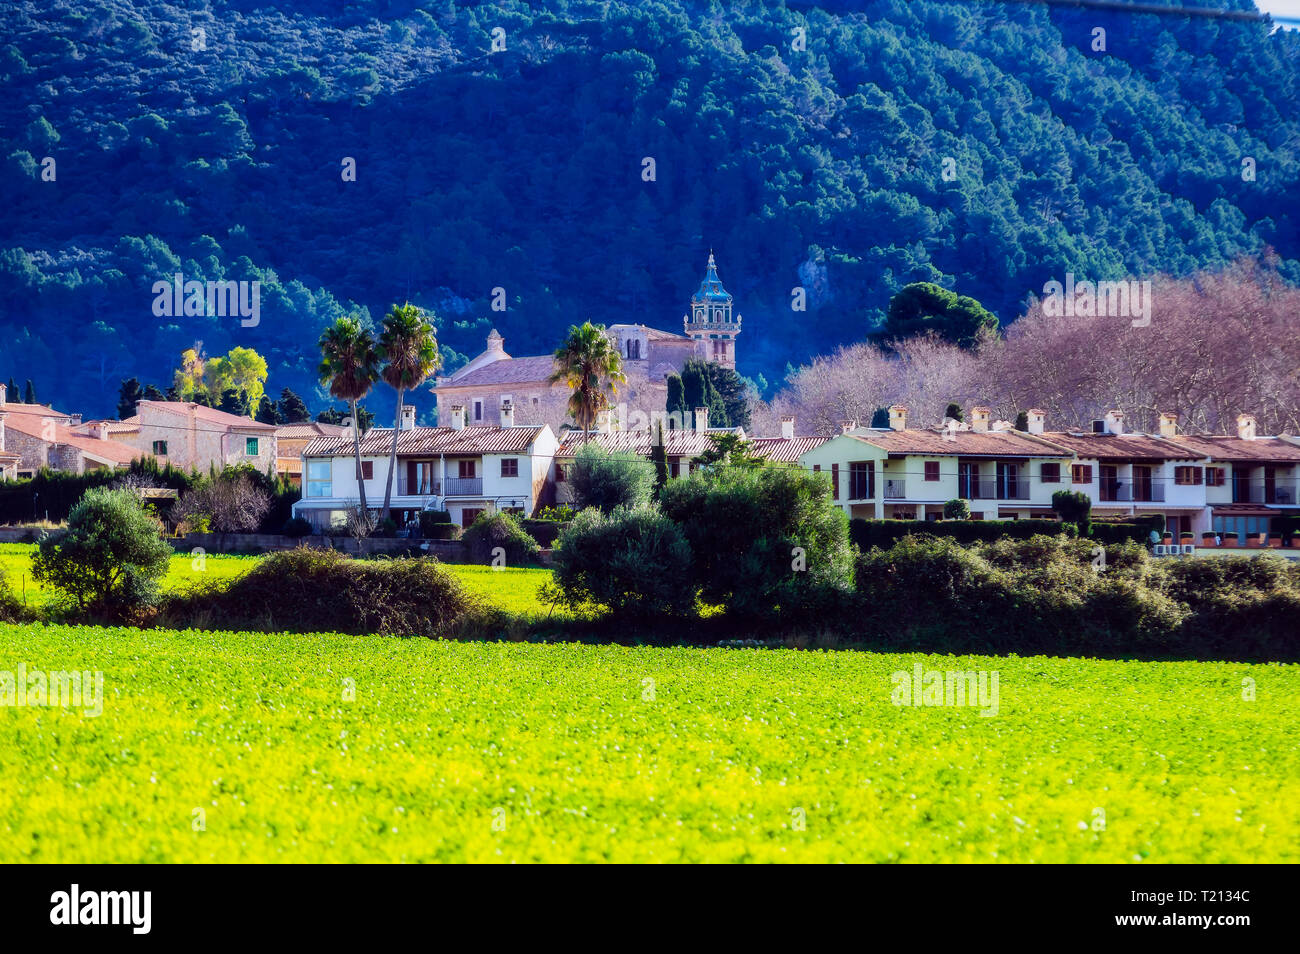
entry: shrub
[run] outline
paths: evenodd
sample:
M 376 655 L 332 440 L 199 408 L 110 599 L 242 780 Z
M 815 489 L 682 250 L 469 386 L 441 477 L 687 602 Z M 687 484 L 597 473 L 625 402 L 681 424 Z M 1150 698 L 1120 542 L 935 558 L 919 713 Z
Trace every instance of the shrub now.
M 154 604 L 158 583 L 167 570 L 172 551 L 161 535 L 161 525 L 132 491 L 97 488 L 88 491 L 70 512 L 68 530 L 61 538 L 45 538 L 33 560 L 33 579 L 49 583 L 82 610 L 121 610 Z
M 1041 534 L 1054 535 L 1068 532 L 1069 525 L 1052 520 L 980 521 L 866 520 L 856 517 L 850 523 L 850 540 L 863 551 L 874 547 L 888 548 L 907 535 L 920 534 L 951 538 L 964 544 L 1008 538 L 1022 539 Z
M 648 503 L 654 482 L 653 469 L 647 460 L 634 454 L 625 452 L 608 453 L 599 443 L 589 443 L 579 447 L 570 470 L 570 485 L 578 508 L 595 507 L 607 515 L 617 507 L 633 508 Z
M 845 514 L 834 504 L 829 483 L 821 476 L 793 467 L 730 468 L 668 482 L 660 494 L 663 513 L 680 525 L 691 548 L 694 570 L 706 602 L 723 605 L 738 617 L 809 615 L 832 609 L 851 585 L 853 564 Z
M 10 588 L 4 570 L 0 567 L 0 622 L 17 622 L 22 620 L 24 616 L 23 607 Z
M 265 556 L 250 572 L 232 582 L 195 588 L 168 599 L 159 619 L 167 625 L 215 629 L 259 629 L 264 631 L 331 632 L 433 637 L 454 635 L 467 616 L 481 609 L 452 574 L 434 558 L 406 558 L 369 561 L 350 558 L 334 550 L 302 547 Z
M 547 519 L 522 519 L 519 525 L 542 547 L 551 547 L 560 534 L 570 523 L 572 519 L 564 521 Z
M 970 508 L 968 502 L 963 499 L 958 498 L 947 501 L 943 506 L 943 515 L 945 519 L 956 520 L 967 520 L 970 516 Z
M 619 508 L 607 517 L 594 508 L 581 512 L 562 532 L 553 558 L 555 582 L 564 603 L 574 608 L 590 602 L 606 607 L 617 614 L 666 616 L 686 614 L 694 606 L 697 587 L 692 569 L 691 550 L 680 527 L 653 507 L 631 509 Z
M 311 522 L 301 517 L 292 517 L 284 526 L 282 531 L 283 535 L 293 538 L 298 538 L 312 534 L 314 529 Z
M 467 545 L 469 558 L 474 562 L 487 563 L 494 561 L 501 554 L 497 553 L 498 548 L 502 551 L 507 565 L 515 566 L 537 562 L 539 553 L 538 543 L 523 530 L 513 515 L 501 512 L 481 514 L 464 533 L 463 538 Z
M 1062 522 L 1071 523 L 1077 526 L 1082 534 L 1087 534 L 1087 529 L 1090 522 L 1091 500 L 1085 493 L 1066 490 L 1058 490 L 1052 494 L 1052 508 L 1058 515 Z
M 204 518 L 213 531 L 220 533 L 250 533 L 258 530 L 272 509 L 272 494 L 266 490 L 247 472 L 228 471 L 222 474 L 204 479 L 199 485 L 182 494 L 171 510 L 171 518 L 178 528 L 194 530 L 203 525 Z M 275 526 L 284 526 L 283 519 Z
M 425 539 L 434 540 L 458 540 L 462 535 L 462 528 L 456 524 L 448 523 L 434 523 L 422 528 L 421 534 Z

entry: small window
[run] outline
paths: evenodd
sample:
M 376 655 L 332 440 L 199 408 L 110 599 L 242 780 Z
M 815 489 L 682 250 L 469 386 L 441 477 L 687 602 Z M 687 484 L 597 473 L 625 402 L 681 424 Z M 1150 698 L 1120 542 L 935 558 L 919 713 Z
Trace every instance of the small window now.
M 670 461 L 670 476 L 674 478 L 678 477 L 680 475 L 679 470 L 679 458 L 674 457 Z
M 501 458 L 501 477 L 518 477 L 518 458 Z
M 362 461 L 361 464 L 362 476 L 364 480 L 369 480 L 373 479 L 373 461 Z
M 1220 467 L 1207 467 L 1205 470 L 1205 482 L 1207 486 L 1223 486 L 1225 482 L 1225 469 Z
M 938 461 L 926 461 L 924 464 L 924 480 L 928 482 L 932 482 L 940 480 L 940 466 Z
M 1175 469 L 1175 483 L 1178 485 L 1200 485 L 1202 481 L 1202 468 L 1195 466 L 1177 466 Z
M 458 461 L 458 476 L 465 479 L 474 478 L 476 474 L 475 463 L 475 459 L 462 459 Z
M 1053 462 L 1045 462 L 1041 465 L 1040 478 L 1042 483 L 1060 483 L 1060 464 Z
M 156 440 L 152 442 L 153 455 L 158 456 L 166 456 L 168 453 L 168 448 L 166 440 Z
M 474 401 L 474 421 L 482 421 L 482 401 Z
M 246 456 L 257 456 L 259 452 L 259 438 L 251 437 L 246 438 L 246 447 L 245 452 Z
M 557 462 L 555 465 L 555 477 L 556 483 L 560 483 L 565 482 L 565 474 L 564 465 Z
M 1072 483 L 1077 484 L 1090 484 L 1092 481 L 1092 466 L 1084 464 L 1074 464 L 1071 469 L 1072 477 Z

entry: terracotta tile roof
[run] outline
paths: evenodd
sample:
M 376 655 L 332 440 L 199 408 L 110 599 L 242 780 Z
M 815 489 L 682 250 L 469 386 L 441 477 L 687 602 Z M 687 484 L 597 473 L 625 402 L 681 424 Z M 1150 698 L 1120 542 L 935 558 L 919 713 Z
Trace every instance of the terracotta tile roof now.
M 529 383 L 545 384 L 554 369 L 554 360 L 552 355 L 544 355 L 497 360 L 472 371 L 461 378 L 450 381 L 445 384 L 435 386 L 435 390 L 446 388 L 479 387 Z
M 71 415 L 59 411 L 47 405 L 39 404 L 18 404 L 7 401 L 0 409 L 0 413 L 28 415 L 42 418 L 51 417 L 61 420 L 71 420 Z
M 162 410 L 183 418 L 189 418 L 192 410 L 194 420 L 227 428 L 275 432 L 275 426 L 258 422 L 251 418 L 232 414 L 191 402 L 149 401 L 141 400 L 136 406 Z M 126 420 L 140 424 L 140 413 Z
M 91 428 L 95 425 L 107 425 L 107 430 L 109 434 L 132 433 L 137 433 L 141 430 L 138 422 L 134 423 L 126 420 L 96 419 L 98 420 L 84 421 L 81 425 L 73 425 L 74 432 L 87 437 L 95 437 Z
M 666 453 L 668 457 L 695 457 L 713 448 L 714 444 L 707 435 L 735 433 L 733 429 L 711 429 L 705 432 L 682 429 L 669 430 L 665 432 Z M 652 449 L 653 433 L 648 430 L 591 433 L 589 443 L 597 444 L 612 453 L 627 452 L 648 458 Z M 574 458 L 584 442 L 582 431 L 570 430 L 565 433 L 555 455 L 557 459 Z
M 55 422 L 52 434 L 46 431 L 43 418 L 32 415 L 9 416 L 4 423 L 6 428 L 55 444 L 62 444 L 78 448 L 91 457 L 110 463 L 124 465 L 139 457 L 145 456 L 139 450 L 114 440 L 104 440 L 77 434 L 73 428 Z
M 1258 437 L 1250 441 L 1231 436 L 1205 436 L 1181 435 L 1172 439 L 1194 451 L 1200 456 L 1209 456 L 1218 461 L 1300 463 L 1300 446 L 1278 437 Z
M 1042 435 L 1046 440 L 1074 451 L 1079 458 L 1107 461 L 1119 461 L 1142 460 L 1152 461 L 1200 459 L 1203 455 L 1189 447 L 1164 438 L 1139 434 L 1101 434 L 1078 432 L 1048 432 Z
M 935 456 L 1010 457 L 1070 457 L 1067 450 L 1016 431 L 997 431 L 979 432 L 967 430 L 948 432 L 933 430 L 902 430 L 870 429 L 854 432 L 848 436 L 882 449 L 891 454 L 911 454 Z
M 757 438 L 750 441 L 753 452 L 771 461 L 786 463 L 796 463 L 802 455 L 826 442 L 827 438 L 821 437 L 796 437 L 789 439 L 779 438 Z
M 624 329 L 642 331 L 646 336 L 647 340 L 667 340 L 690 341 L 691 339 L 682 334 L 664 331 L 637 324 L 623 323 L 609 325 L 607 330 L 612 331 Z
M 437 455 L 475 455 L 487 453 L 524 453 L 533 443 L 546 425 L 504 428 L 472 426 L 457 430 L 450 427 L 417 427 L 398 433 L 398 457 Z M 303 457 L 349 456 L 354 453 L 353 442 L 345 437 L 322 436 L 311 440 L 303 450 Z M 376 428 L 367 433 L 361 442 L 361 453 L 366 456 L 385 456 L 391 451 L 393 428 Z
M 330 424 L 321 422 L 312 421 L 286 424 L 276 426 L 276 438 L 285 440 L 310 439 L 320 436 L 342 437 L 347 433 L 347 428 L 341 425 Z

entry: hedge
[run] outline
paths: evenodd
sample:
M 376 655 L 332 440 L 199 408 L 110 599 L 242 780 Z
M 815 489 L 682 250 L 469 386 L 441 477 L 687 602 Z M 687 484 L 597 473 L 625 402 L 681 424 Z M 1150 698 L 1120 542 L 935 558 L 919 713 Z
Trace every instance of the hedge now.
M 571 521 L 561 521 L 530 518 L 518 520 L 521 526 L 541 547 L 548 548 L 552 547 L 559 536 Z
M 923 534 L 952 539 L 961 544 L 995 541 L 1001 539 L 1025 539 L 1039 534 L 1052 535 L 1062 534 L 1064 525 L 1058 521 L 1037 519 L 992 521 L 869 520 L 854 518 L 850 523 L 850 540 L 864 552 L 873 547 L 887 549 L 906 536 Z M 1147 542 L 1149 526 L 1135 523 L 1092 523 L 1092 537 L 1100 543 Z

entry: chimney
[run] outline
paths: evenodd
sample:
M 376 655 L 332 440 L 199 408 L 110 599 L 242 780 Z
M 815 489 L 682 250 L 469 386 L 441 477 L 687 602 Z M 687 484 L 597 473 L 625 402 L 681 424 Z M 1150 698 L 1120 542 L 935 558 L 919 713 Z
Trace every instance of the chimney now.
M 694 424 L 695 430 L 700 432 L 707 431 L 708 427 L 708 419 L 709 413 L 707 407 L 696 407 L 694 410 Z
M 1237 417 L 1237 427 L 1239 439 L 1250 441 L 1256 439 L 1256 429 L 1257 425 L 1256 418 L 1250 414 L 1242 414 Z
M 1027 411 L 1027 433 L 1034 435 L 1042 435 L 1045 430 L 1045 411 L 1038 409 L 1031 409 Z
M 842 420 L 839 422 L 840 426 L 841 434 L 848 434 L 857 427 L 857 421 L 853 420 Z
M 795 435 L 795 418 L 792 416 L 784 416 L 781 420 L 781 438 L 788 440 L 793 439 Z
M 1170 413 L 1161 413 L 1159 416 L 1159 435 L 1163 438 L 1174 438 L 1177 434 L 1177 427 L 1178 415 Z
M 465 407 L 462 405 L 451 405 L 450 410 L 451 419 L 450 426 L 456 430 L 462 430 L 465 426 Z
M 500 426 L 503 428 L 509 428 L 514 426 L 514 408 L 512 403 L 508 398 L 502 401 L 500 409 Z
M 1105 433 L 1119 435 L 1124 434 L 1124 417 L 1122 411 L 1116 409 L 1107 411 L 1104 418 Z
M 411 405 L 404 404 L 401 410 L 399 430 L 404 431 L 412 430 L 415 426 L 415 408 Z
M 971 418 L 971 429 L 975 432 L 987 432 L 989 429 L 991 412 L 988 407 L 980 406 L 976 406 L 971 408 L 970 414 Z
M 906 429 L 907 413 L 907 408 L 903 405 L 894 405 L 889 407 L 888 411 L 889 417 L 889 426 L 891 430 L 900 431 Z
M 79 426 L 82 422 L 82 412 L 77 412 L 70 415 L 71 421 L 70 426 Z
M 97 421 L 91 423 L 90 428 L 92 436 L 96 439 L 105 441 L 109 439 L 109 426 L 107 421 Z
M 504 354 L 504 338 L 494 329 L 492 329 L 486 339 L 486 351 L 493 354 Z

